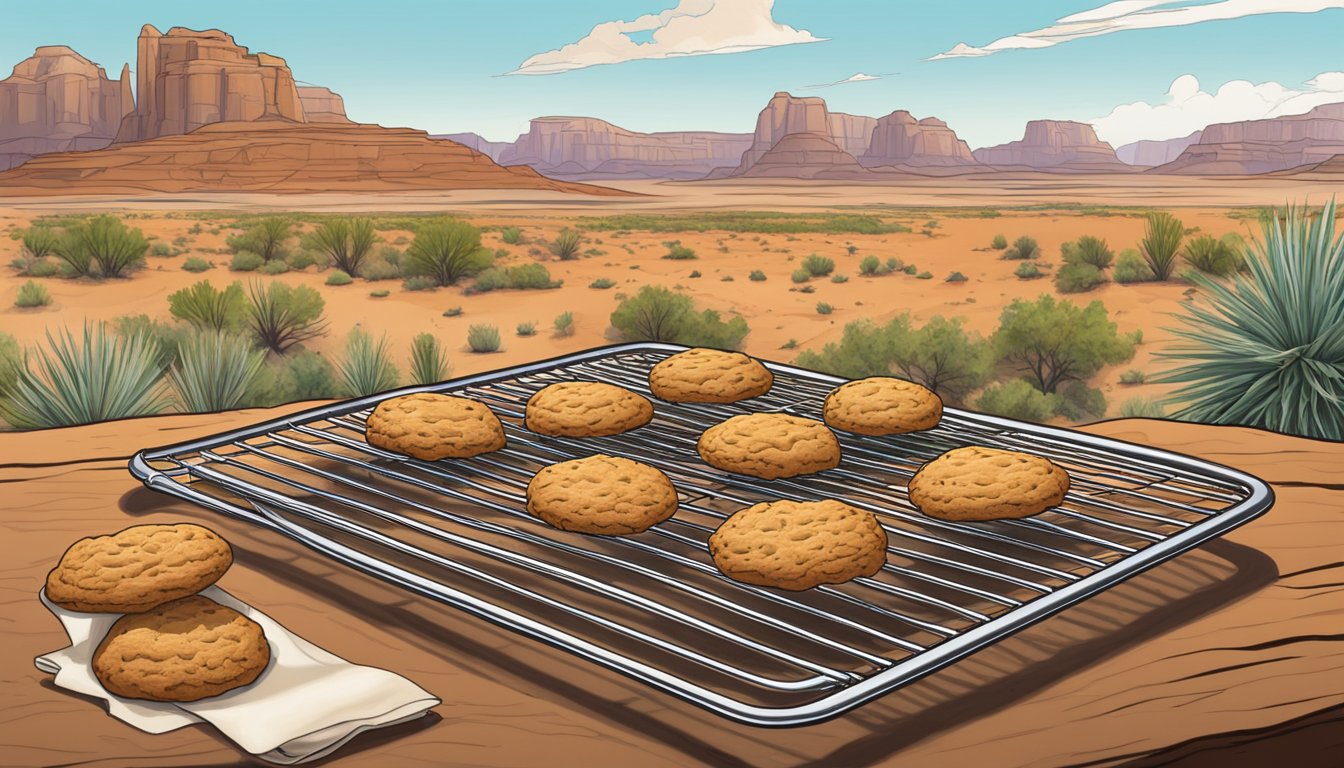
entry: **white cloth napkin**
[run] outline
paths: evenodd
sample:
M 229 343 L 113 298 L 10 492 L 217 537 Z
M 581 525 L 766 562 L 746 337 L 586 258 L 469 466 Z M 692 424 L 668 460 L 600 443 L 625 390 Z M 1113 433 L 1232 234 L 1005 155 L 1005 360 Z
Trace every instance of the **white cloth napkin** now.
M 200 722 L 208 722 L 244 750 L 264 760 L 287 765 L 323 758 L 363 731 L 401 723 L 421 716 L 441 701 L 407 679 L 383 669 L 352 664 L 296 636 L 264 614 L 214 586 L 200 594 L 241 613 L 261 625 L 270 647 L 271 659 L 267 668 L 253 684 L 215 697 L 184 703 L 155 702 L 120 698 L 106 691 L 92 672 L 90 660 L 96 648 L 120 614 L 101 614 L 70 611 L 51 603 L 42 592 L 43 604 L 60 620 L 72 644 L 68 647 L 35 658 L 38 669 L 55 675 L 56 686 L 104 700 L 111 715 L 143 731 L 158 734 Z

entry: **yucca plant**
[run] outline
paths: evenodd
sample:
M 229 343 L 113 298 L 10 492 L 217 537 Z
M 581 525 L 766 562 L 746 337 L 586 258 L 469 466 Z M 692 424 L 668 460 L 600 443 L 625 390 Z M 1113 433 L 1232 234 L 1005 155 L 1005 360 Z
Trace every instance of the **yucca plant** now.
M 325 331 L 326 325 L 322 318 L 325 302 L 316 290 L 307 286 L 292 287 L 283 283 L 273 282 L 267 285 L 254 283 L 249 286 L 248 324 L 258 344 L 278 354 L 282 354 L 296 344 L 321 336 Z
M 1180 249 L 1183 233 L 1183 226 L 1180 220 L 1166 212 L 1154 212 L 1148 214 L 1145 235 L 1140 242 L 1140 249 L 1147 264 L 1154 275 L 1154 280 L 1163 281 L 1170 279 L 1175 267 L 1177 253 Z
M 492 254 L 481 246 L 479 230 L 466 222 L 454 219 L 442 219 L 427 223 L 420 228 L 405 255 L 404 266 L 407 274 L 431 277 L 440 286 L 454 285 L 461 279 L 477 274 L 489 267 L 493 260 Z
M 170 312 L 174 317 L 187 322 L 198 329 L 209 331 L 222 331 L 242 326 L 246 313 L 246 301 L 241 284 L 235 281 L 223 290 L 216 289 L 208 280 L 203 280 L 187 288 L 181 289 L 168 296 Z
M 98 215 L 68 227 L 55 247 L 56 254 L 69 265 L 76 274 L 81 276 L 122 277 L 130 269 L 143 263 L 149 244 L 140 229 L 129 228 L 117 217 L 110 215 Z
M 363 396 L 394 388 L 399 384 L 400 374 L 392 360 L 391 346 L 385 334 L 375 342 L 367 332 L 357 328 L 348 335 L 345 358 L 338 362 L 338 370 L 348 395 Z
M 1332 200 L 1317 216 L 1295 207 L 1275 212 L 1273 219 L 1262 224 L 1262 238 L 1248 254 L 1245 273 L 1234 274 L 1226 283 L 1197 273 L 1189 276 L 1203 294 L 1203 301 L 1186 305 L 1180 327 L 1171 330 L 1181 342 L 1158 355 L 1177 364 L 1158 381 L 1183 385 L 1172 394 L 1171 401 L 1185 404 L 1176 417 L 1195 421 L 1253 426 L 1296 435 L 1335 440 L 1344 439 L 1344 235 L 1335 236 L 1335 204 Z
M 14 380 L 4 400 L 0 402 L 0 413 L 9 424 L 21 428 L 41 428 L 66 426 L 154 414 L 169 404 L 161 385 L 163 370 L 158 359 L 158 345 L 151 337 L 140 333 L 125 337 L 112 333 L 106 323 L 85 323 L 79 339 L 66 328 L 54 335 L 49 329 L 46 334 L 47 346 L 25 355 L 13 372 Z
M 411 349 L 411 371 L 414 382 L 418 384 L 430 384 L 442 381 L 448 377 L 450 368 L 445 352 L 436 337 L 428 333 L 420 333 L 413 338 Z
M 561 231 L 551 245 L 551 252 L 561 260 L 572 260 L 578 258 L 581 245 L 581 232 L 566 228 Z
M 332 265 L 352 276 L 360 276 L 360 269 L 377 239 L 371 220 L 364 218 L 336 218 L 324 222 L 307 237 L 306 244 L 312 250 L 318 251 L 326 255 Z
M 214 330 L 195 333 L 178 346 L 178 360 L 169 371 L 169 376 L 180 410 L 191 413 L 214 412 L 232 409 L 239 406 L 258 377 L 265 359 L 265 351 L 254 346 L 245 336 Z

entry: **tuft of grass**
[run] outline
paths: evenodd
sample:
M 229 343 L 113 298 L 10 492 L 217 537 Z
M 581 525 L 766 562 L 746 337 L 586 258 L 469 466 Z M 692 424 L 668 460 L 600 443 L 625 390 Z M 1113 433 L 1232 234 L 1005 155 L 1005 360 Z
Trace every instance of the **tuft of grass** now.
M 160 413 L 169 402 L 160 385 L 163 368 L 159 361 L 157 343 L 146 334 L 136 333 L 124 338 L 111 332 L 105 322 L 93 324 L 85 322 L 82 337 L 77 338 L 66 328 L 56 335 L 46 332 L 47 345 L 24 357 L 11 373 L 14 377 L 5 398 L 0 401 L 0 413 L 9 424 L 22 429 L 67 426 Z
M 833 313 L 833 308 L 829 303 L 823 302 L 818 302 L 815 308 L 818 315 L 829 315 Z
M 282 354 L 295 345 L 319 337 L 325 333 L 326 325 L 323 319 L 325 302 L 316 290 L 307 286 L 292 287 L 281 282 L 273 281 L 268 284 L 252 283 L 248 289 L 247 324 L 259 345 L 277 354 Z
M 958 271 L 953 271 L 945 280 L 945 282 L 954 283 L 959 283 L 968 281 L 968 278 L 962 273 Z
M 168 295 L 168 300 L 171 314 L 177 319 L 185 321 L 200 330 L 216 332 L 240 328 L 244 323 L 247 311 L 247 305 L 241 284 L 235 281 L 223 290 L 216 289 L 207 279 Z
M 1106 281 L 1103 272 L 1092 264 L 1079 261 L 1063 264 L 1056 272 L 1054 278 L 1056 289 L 1063 293 L 1073 293 L 1084 292 L 1092 290 Z
M 516 245 L 523 242 L 522 230 L 514 226 L 502 228 L 500 233 L 502 241 L 507 244 Z
M 255 382 L 265 360 L 265 351 L 257 348 L 245 336 L 213 330 L 193 334 L 178 346 L 177 360 L 169 371 L 169 377 L 179 408 L 185 412 L 198 413 L 223 411 L 239 407 Z
M 457 317 L 463 315 L 463 308 L 459 306 L 446 309 L 441 315 L 445 317 Z
M 849 279 L 848 276 L 840 274 L 833 274 L 831 277 L 831 282 L 837 284 L 842 284 L 848 282 Z
M 1042 277 L 1044 273 L 1035 262 L 1026 261 L 1018 265 L 1013 273 L 1019 278 L 1025 280 L 1036 279 Z
M 796 284 L 807 283 L 813 275 L 805 269 L 800 268 L 791 272 L 791 281 Z
M 693 250 L 688 247 L 683 246 L 680 241 L 668 241 L 663 244 L 667 247 L 668 252 L 662 256 L 663 259 L 674 260 L 693 260 L 698 258 Z
M 425 291 L 433 291 L 437 286 L 436 280 L 428 276 L 421 275 L 408 278 L 403 282 L 403 288 L 408 291 L 414 292 Z
M 189 257 L 183 262 L 182 269 L 189 272 L 196 273 L 207 271 L 213 267 L 213 263 L 207 261 L 199 257 Z
M 230 269 L 234 271 L 255 271 L 261 267 L 265 262 L 260 255 L 250 251 L 241 251 L 234 256 L 230 263 Z
M 1075 243 L 1069 244 L 1063 249 L 1063 261 L 1070 263 L 1082 263 L 1090 265 L 1099 270 L 1104 270 L 1110 267 L 1114 259 L 1114 255 L 1105 240 L 1088 235 L 1079 238 Z
M 329 286 L 339 286 L 348 285 L 353 282 L 353 278 L 348 274 L 341 270 L 337 269 L 332 271 L 325 280 L 325 284 Z
M 1029 236 L 1023 235 L 1015 240 L 1013 246 L 1003 251 L 1001 258 L 1009 260 L 1034 259 L 1039 257 L 1041 253 L 1039 246 L 1036 240 Z
M 293 223 L 289 218 L 278 216 L 269 216 L 256 220 L 242 234 L 227 238 L 226 243 L 233 252 L 249 251 L 259 254 L 267 263 L 286 256 L 284 244 L 293 234 Z
M 475 353 L 491 353 L 498 352 L 501 347 L 501 338 L 498 328 L 492 325 L 478 324 L 469 327 L 467 340 L 470 350 Z
M 1119 381 L 1122 385 L 1135 385 L 1144 384 L 1147 379 L 1146 375 L 1143 371 L 1136 369 L 1129 369 L 1121 374 Z
M 445 350 L 436 337 L 428 333 L 420 333 L 413 338 L 411 348 L 411 373 L 414 383 L 424 385 L 436 383 L 448 379 L 450 369 Z
M 556 238 L 550 245 L 551 252 L 560 260 L 574 260 L 579 258 L 582 242 L 582 236 L 579 231 L 567 228 L 557 234 Z
M 1239 271 L 1245 264 L 1244 257 L 1231 241 L 1217 239 L 1208 235 L 1200 235 L 1186 244 L 1183 253 L 1185 261 L 1200 272 L 1217 277 L 1227 277 Z
M 355 327 L 347 338 L 344 358 L 337 362 L 337 369 L 347 394 L 354 396 L 364 396 L 395 388 L 399 384 L 400 374 L 392 359 L 391 346 L 385 334 L 375 342 L 368 332 Z
M 790 350 L 798 348 L 798 344 L 797 339 L 791 338 L 781 345 L 780 349 L 786 350 Z
M 763 271 L 759 270 L 754 270 L 749 273 L 749 280 L 751 281 L 758 282 L 765 281 L 767 278 Z
M 1119 406 L 1119 416 L 1125 418 L 1165 418 L 1166 414 L 1162 404 L 1151 399 L 1139 397 L 1127 400 Z
M 916 275 L 916 279 L 927 280 L 931 279 L 935 276 L 931 272 L 927 271 L 923 271 Z
M 362 276 L 361 268 L 378 238 L 372 220 L 361 217 L 347 218 L 342 217 L 325 220 L 305 238 L 305 246 L 324 255 L 330 264 L 353 276 Z
M 149 254 L 155 257 L 164 258 L 178 255 L 169 244 L 160 242 L 152 245 L 150 249 Z
M 1005 234 L 996 234 L 991 241 L 991 248 L 1001 251 L 1007 249 L 1009 244 Z
M 573 335 L 574 331 L 574 320 L 572 312 L 567 311 L 557 316 L 553 321 L 554 334 L 558 337 L 568 337 Z
M 255 270 L 259 273 L 268 276 L 283 274 L 290 270 L 288 263 L 282 260 L 273 260 L 265 262 Z
M 1112 277 L 1116 283 L 1125 284 L 1153 281 L 1155 277 L 1145 260 L 1140 256 L 1138 251 L 1133 249 L 1127 249 L 1120 254 L 1112 273 Z
M 390 290 L 386 289 L 378 289 L 369 292 L 369 297 L 374 298 L 387 298 L 390 294 Z
M 1145 234 L 1140 243 L 1140 249 L 1147 265 L 1153 274 L 1155 280 L 1162 281 L 1170 280 L 1175 267 L 1176 256 L 1180 248 L 1184 230 L 1181 221 L 1167 212 L 1154 212 L 1148 214 Z
M 912 264 L 907 264 L 909 265 L 904 265 L 901 269 L 902 272 L 908 275 L 916 275 L 919 271 L 916 265 Z
M 60 238 L 56 231 L 48 227 L 40 226 L 33 226 L 23 231 L 22 238 L 23 252 L 28 259 L 33 260 L 43 259 L 49 255 L 55 254 L 59 244 Z
M 35 281 L 29 280 L 19 288 L 14 304 L 18 308 L 30 308 L 48 306 L 51 302 L 50 294 L 45 287 Z
M 606 278 L 598 278 L 588 285 L 589 287 L 595 289 L 610 289 L 616 285 L 616 281 Z
M 804 258 L 801 264 L 801 268 L 807 272 L 810 277 L 822 277 L 830 274 L 834 270 L 835 264 L 833 260 L 814 253 Z
M 532 322 L 524 322 L 526 323 L 521 323 L 516 326 L 516 334 L 520 337 L 530 337 L 535 335 L 536 331 L 536 324 Z

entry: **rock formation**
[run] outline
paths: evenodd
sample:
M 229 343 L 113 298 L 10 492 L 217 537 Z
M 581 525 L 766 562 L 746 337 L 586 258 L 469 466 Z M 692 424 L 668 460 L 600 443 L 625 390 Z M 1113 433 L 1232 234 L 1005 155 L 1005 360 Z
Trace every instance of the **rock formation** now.
M 743 175 L 784 136 L 795 133 L 806 133 L 823 138 L 835 145 L 830 136 L 831 125 L 830 116 L 824 101 L 817 97 L 797 98 L 786 92 L 776 92 L 758 116 L 751 145 L 741 156 L 737 168 L 728 175 Z
M 432 134 L 430 138 L 450 140 L 459 143 L 484 154 L 497 162 L 504 149 L 511 146 L 511 142 L 492 142 L 473 132 L 465 132 L 463 133 L 439 134 Z
M 0 170 L 18 165 L 35 156 L 51 152 L 98 149 L 111 143 L 122 117 L 129 83 L 108 79 L 103 69 L 65 46 L 44 46 L 36 49 L 33 56 L 17 64 L 8 78 L 0 81 Z
M 977 164 L 968 145 L 957 137 L 944 121 L 931 117 L 916 120 L 908 111 L 899 110 L 877 120 L 869 145 L 859 157 L 860 162 L 866 167 L 885 166 L 952 166 Z
M 849 178 L 865 175 L 865 171 L 854 156 L 846 152 L 830 139 L 811 133 L 789 133 L 779 140 L 745 171 L 739 175 L 749 177 L 773 177 L 815 179 L 824 178 Z
M 1153 169 L 1154 173 L 1207 174 L 1259 174 L 1321 163 L 1337 155 L 1344 154 L 1344 103 L 1333 103 L 1319 106 L 1304 114 L 1258 120 L 1210 125 L 1203 130 L 1199 142 L 1189 146 L 1172 162 Z
M 677 179 L 700 178 L 716 168 L 734 164 L 751 142 L 751 135 L 702 131 L 642 133 L 628 130 L 598 119 L 583 117 L 544 117 L 531 120 L 528 131 L 500 150 L 496 158 L 502 165 L 527 165 L 547 175 L 562 178 L 658 178 Z
M 352 123 L 346 114 L 343 98 L 338 94 L 325 87 L 315 86 L 299 86 L 297 89 L 306 122 L 323 123 Z
M 1202 131 L 1197 130 L 1186 136 L 1163 140 L 1142 140 L 1121 146 L 1116 149 L 1117 157 L 1126 164 L 1143 167 L 1152 167 L 1172 162 L 1188 147 L 1200 141 Z
M 525 167 L 502 168 L 484 155 L 451 141 L 432 139 L 422 131 L 356 124 L 273 121 L 210 123 L 188 134 L 177 134 L 131 143 L 117 143 L 99 151 L 58 153 L 41 156 L 0 175 L 0 187 L 8 194 L 40 195 L 63 194 L 143 194 L 149 192 L 177 193 L 207 191 L 299 193 L 477 189 L 524 189 L 600 195 L 626 194 L 597 186 L 550 180 Z
M 1025 167 L 1038 170 L 1093 172 L 1127 171 L 1131 169 L 1118 159 L 1114 150 L 1110 145 L 1098 139 L 1092 125 L 1072 121 L 1037 120 L 1028 122 L 1023 139 L 1005 144 L 973 150 L 973 158 L 983 164 L 1004 167 Z
M 877 122 L 873 117 L 831 112 L 828 117 L 829 129 L 829 138 L 842 150 L 856 157 L 863 154 L 868 150 Z
M 304 108 L 292 74 L 283 59 L 264 53 L 250 54 L 247 48 L 237 45 L 231 36 L 217 29 L 198 31 L 174 26 L 165 34 L 146 24 L 138 37 L 136 106 L 124 119 L 116 136 L 116 142 L 128 142 L 186 133 L 205 125 L 220 122 L 274 120 L 305 121 Z

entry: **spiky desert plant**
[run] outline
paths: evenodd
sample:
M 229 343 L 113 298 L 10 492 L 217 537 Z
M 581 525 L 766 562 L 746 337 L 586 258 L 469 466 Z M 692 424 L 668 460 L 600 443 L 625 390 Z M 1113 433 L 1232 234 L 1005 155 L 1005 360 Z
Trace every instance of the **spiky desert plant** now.
M 149 244 L 140 229 L 129 228 L 117 217 L 107 214 L 95 216 L 66 228 L 62 237 L 55 247 L 56 254 L 69 265 L 78 276 L 93 275 L 104 277 L 122 277 L 130 269 L 143 263 Z
M 1090 265 L 1100 270 L 1109 269 L 1114 259 L 1114 255 L 1105 240 L 1090 235 L 1086 235 L 1079 238 L 1074 245 L 1072 251 L 1072 260 Z M 1069 255 L 1065 255 L 1065 261 L 1070 261 Z
M 360 269 L 377 239 L 371 219 L 358 218 L 336 218 L 324 222 L 307 237 L 307 244 L 310 249 L 318 251 L 326 255 L 332 265 L 352 276 L 361 275 Z
M 51 228 L 42 226 L 34 226 L 26 230 L 22 237 L 23 251 L 27 258 L 34 260 L 43 258 L 48 255 L 53 254 L 59 241 L 59 235 Z
M 316 290 L 307 286 L 292 287 L 283 283 L 273 282 L 268 284 L 254 283 L 249 286 L 248 324 L 258 344 L 278 354 L 282 354 L 296 344 L 321 336 L 325 331 L 326 325 L 322 318 L 325 302 Z
M 450 368 L 445 352 L 437 338 L 428 333 L 420 333 L 413 338 L 411 350 L 411 371 L 414 382 L 418 384 L 430 384 L 442 381 L 448 377 Z
M 385 333 L 375 342 L 369 333 L 357 328 L 351 331 L 347 339 L 345 357 L 336 365 L 348 395 L 362 396 L 391 389 L 399 384 L 400 374 L 392 360 L 391 346 Z
M 253 249 L 268 261 L 283 255 L 285 241 L 292 235 L 292 225 L 288 218 L 273 216 L 260 219 L 250 232 L 254 245 Z
M 1176 415 L 1181 419 L 1221 424 L 1240 424 L 1311 437 L 1344 440 L 1344 235 L 1336 236 L 1334 200 L 1316 215 L 1294 206 L 1274 213 L 1272 220 L 1262 223 L 1262 241 L 1254 245 L 1245 271 L 1224 282 L 1195 273 L 1189 277 L 1203 293 L 1203 301 L 1185 305 L 1181 326 L 1171 330 L 1181 342 L 1158 355 L 1176 364 L 1159 381 L 1183 385 L 1172 394 L 1171 401 L 1186 404 Z
M 203 280 L 187 288 L 181 289 L 169 295 L 168 300 L 171 314 L 201 330 L 221 331 L 241 326 L 246 313 L 246 301 L 241 284 L 235 281 L 223 290 L 216 289 L 208 280 Z
M 466 222 L 454 219 L 443 219 L 427 223 L 420 228 L 405 255 L 405 268 L 408 274 L 432 277 L 438 286 L 454 285 L 463 278 L 477 274 L 489 267 L 493 260 L 492 254 L 481 246 L 479 230 Z
M 34 281 L 30 280 L 20 287 L 14 303 L 17 308 L 29 308 L 46 306 L 51 303 L 51 296 L 44 286 Z
M 1154 280 L 1163 281 L 1170 279 L 1175 267 L 1176 256 L 1180 248 L 1183 235 L 1183 226 L 1180 220 L 1166 212 L 1154 212 L 1148 214 L 1145 235 L 1140 242 L 1140 249 L 1148 266 L 1154 275 Z
M 239 406 L 257 378 L 265 359 L 265 351 L 256 347 L 244 336 L 215 329 L 194 334 L 178 346 L 178 360 L 169 371 L 169 378 L 180 409 L 191 413 L 214 412 L 232 409 Z
M 1200 235 L 1186 244 L 1183 254 L 1185 261 L 1203 273 L 1220 277 L 1228 276 L 1240 269 L 1244 263 L 1244 256 L 1232 243 L 1206 235 Z
M 578 258 L 582 240 L 581 232 L 566 228 L 561 231 L 551 245 L 551 252 L 561 260 L 572 260 Z
M 153 414 L 162 410 L 169 403 L 160 386 L 163 370 L 158 359 L 158 344 L 147 335 L 138 333 L 124 338 L 112 333 L 106 323 L 86 323 L 79 339 L 66 328 L 54 335 L 49 329 L 46 333 L 47 346 L 26 355 L 14 372 L 14 382 L 0 406 L 0 413 L 11 425 L 21 428 L 42 428 L 74 425 Z
M 477 353 L 489 353 L 498 352 L 501 346 L 501 340 L 498 328 L 492 325 L 479 324 L 470 326 L 468 330 L 468 344 L 471 351 Z

